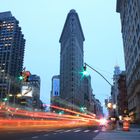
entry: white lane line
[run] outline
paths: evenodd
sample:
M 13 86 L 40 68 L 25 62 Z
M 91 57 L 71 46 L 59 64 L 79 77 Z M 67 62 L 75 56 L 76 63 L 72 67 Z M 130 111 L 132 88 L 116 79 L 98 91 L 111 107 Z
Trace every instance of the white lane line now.
M 73 132 L 78 132 L 82 130 L 80 130 L 76 130 Z
M 35 136 L 31 138 L 35 139 L 33 138 L 40 138 L 37 136 Z
M 69 132 L 73 130 L 67 130 L 63 132 Z
M 94 130 L 95 131 L 92 131 L 96 133 L 100 131 L 98 130 Z
M 58 133 L 53 133 L 55 135 Z
M 43 135 L 46 136 L 50 136 L 47 134 Z
M 86 131 L 82 131 L 85 132 L 89 132 L 91 130 L 84 130 Z

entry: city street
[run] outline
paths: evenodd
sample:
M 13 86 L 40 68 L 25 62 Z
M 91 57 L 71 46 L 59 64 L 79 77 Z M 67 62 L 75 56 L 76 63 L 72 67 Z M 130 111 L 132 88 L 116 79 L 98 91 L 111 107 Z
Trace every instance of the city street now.
M 36 131 L 30 130 L 31 131 L 24 130 L 20 131 L 16 132 L 18 131 L 12 131 L 14 130 L 10 131 L 0 132 L 0 140 L 29 140 L 33 139 L 44 140 L 48 139 L 46 140 L 92 140 L 99 132 L 100 131 L 94 128 L 76 128 L 74 129 L 65 129 L 49 130 L 34 130 Z
M 0 140 L 30 140 L 34 139 L 39 140 L 139 140 L 140 138 L 140 127 L 133 127 L 133 125 L 130 129 L 130 131 L 123 131 L 122 128 L 118 128 L 111 130 L 105 129 L 107 128 L 102 128 L 102 130 L 101 131 L 96 128 L 86 128 L 88 127 L 80 128 L 62 129 L 52 129 L 54 130 L 48 129 L 43 129 L 43 128 L 31 130 L 31 129 L 13 130 L 2 130 L 0 133 Z
M 0 15 L 0 140 L 93 140 L 140 140 L 140 0 L 88 0 L 38 0 L 25 0 L 21 1 L 17 0 L 1 0 Z

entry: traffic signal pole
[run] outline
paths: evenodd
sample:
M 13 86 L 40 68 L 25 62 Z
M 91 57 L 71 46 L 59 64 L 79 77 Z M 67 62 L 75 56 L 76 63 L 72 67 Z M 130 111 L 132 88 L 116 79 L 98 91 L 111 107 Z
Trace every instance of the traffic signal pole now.
M 112 84 L 99 72 L 86 63 L 84 63 L 84 68 L 85 70 L 87 66 L 91 69 L 93 70 L 101 76 L 112 88 Z

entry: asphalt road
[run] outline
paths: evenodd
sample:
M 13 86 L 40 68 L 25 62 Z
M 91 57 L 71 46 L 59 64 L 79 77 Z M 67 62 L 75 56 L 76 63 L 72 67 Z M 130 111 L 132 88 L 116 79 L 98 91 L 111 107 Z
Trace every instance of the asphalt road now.
M 76 128 L 74 129 L 62 129 L 46 131 L 44 130 L 31 130 L 29 131 L 25 130 L 19 131 L 15 131 L 11 130 L 7 132 L 7 131 L 0 132 L 0 140 L 93 140 L 93 139 L 99 132 L 100 131 L 94 128 Z

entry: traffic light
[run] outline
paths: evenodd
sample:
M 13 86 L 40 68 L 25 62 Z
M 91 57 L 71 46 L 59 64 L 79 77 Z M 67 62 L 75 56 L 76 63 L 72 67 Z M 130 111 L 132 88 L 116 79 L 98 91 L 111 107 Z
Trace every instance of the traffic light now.
M 89 75 L 89 74 L 86 69 L 86 65 L 84 66 L 83 67 L 83 73 L 82 71 L 83 76 L 88 77 Z
M 80 107 L 80 111 L 84 112 L 84 108 L 82 107 Z
M 83 66 L 84 71 L 86 71 L 86 66 Z
M 20 81 L 23 81 L 24 77 L 23 76 L 23 72 L 20 72 L 20 74 L 18 78 Z
M 19 80 L 22 81 L 23 80 L 23 76 L 19 76 Z
M 4 102 L 8 101 L 8 98 L 6 97 L 4 98 L 3 99 Z
M 24 80 L 25 82 L 29 82 L 29 78 L 31 74 L 29 71 L 25 71 L 25 75 Z
M 87 108 L 85 107 L 80 107 L 80 111 L 83 112 L 85 112 Z
M 23 80 L 26 82 L 29 82 L 29 76 L 25 76 L 27 77 Z
M 29 82 L 29 78 L 31 74 L 29 71 L 22 71 L 21 73 L 20 71 L 20 76 L 18 77 L 20 81 Z

